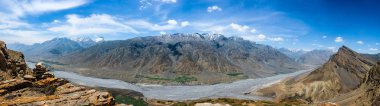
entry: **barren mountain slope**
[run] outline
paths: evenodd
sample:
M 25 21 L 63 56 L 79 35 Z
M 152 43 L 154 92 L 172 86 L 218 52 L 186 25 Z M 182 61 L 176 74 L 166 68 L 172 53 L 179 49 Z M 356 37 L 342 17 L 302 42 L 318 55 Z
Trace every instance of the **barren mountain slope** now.
M 360 83 L 364 78 L 366 74 L 375 63 L 368 59 L 363 57 L 357 53 L 348 48 L 344 46 L 339 49 L 339 51 L 330 58 L 329 61 L 319 68 L 311 72 L 304 75 L 288 79 L 272 86 L 267 88 L 262 89 L 257 92 L 260 94 L 270 96 L 276 96 L 278 100 L 289 99 L 304 99 L 310 102 L 315 102 L 327 100 L 332 98 L 340 94 L 343 94 L 351 91 L 359 87 Z
M 346 105 L 355 106 L 370 106 L 368 105 L 376 106 L 380 105 L 380 60 L 366 75 L 360 87 L 360 88 L 357 89 L 353 91 L 343 95 L 341 95 L 330 100 L 331 102 L 335 102 L 341 105 L 348 106 Z

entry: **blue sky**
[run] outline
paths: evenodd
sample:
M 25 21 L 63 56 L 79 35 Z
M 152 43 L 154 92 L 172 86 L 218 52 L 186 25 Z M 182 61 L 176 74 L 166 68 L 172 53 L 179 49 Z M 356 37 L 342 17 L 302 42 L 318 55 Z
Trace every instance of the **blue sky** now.
M 380 5 L 379 0 L 261 0 L 25 0 L 1 0 L 0 5 L 0 39 L 10 43 L 21 43 L 30 44 L 42 42 L 57 37 L 67 37 L 74 38 L 83 36 L 98 37 L 103 37 L 107 40 L 126 39 L 142 36 L 155 36 L 167 33 L 219 33 L 229 36 L 237 36 L 263 44 L 267 44 L 276 47 L 285 47 L 291 49 L 302 49 L 306 50 L 319 49 L 338 49 L 341 45 L 345 45 L 359 52 L 368 53 L 378 53 L 380 48 Z

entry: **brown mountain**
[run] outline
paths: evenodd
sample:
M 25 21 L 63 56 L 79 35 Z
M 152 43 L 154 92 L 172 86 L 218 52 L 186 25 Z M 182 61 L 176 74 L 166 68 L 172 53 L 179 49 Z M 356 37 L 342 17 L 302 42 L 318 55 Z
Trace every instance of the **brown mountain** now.
M 345 106 L 351 105 L 349 106 L 379 106 L 380 104 L 380 60 L 375 66 L 371 68 L 371 69 L 366 75 L 360 87 L 360 88 L 357 89 L 353 91 L 343 95 L 340 95 L 328 101 L 337 103 Z
M 324 65 L 313 71 L 309 73 L 292 78 L 286 80 L 280 83 L 273 85 L 270 87 L 262 89 L 257 91 L 264 95 L 276 96 L 278 100 L 287 99 L 302 99 L 306 100 L 310 102 L 315 102 L 324 101 L 332 98 L 338 95 L 350 92 L 358 88 L 360 84 L 364 79 L 366 74 L 374 64 L 374 62 L 368 59 L 363 57 L 359 54 L 353 51 L 345 46 L 344 46 L 339 49 L 339 51 L 330 58 Z
M 181 78 L 185 77 L 191 79 L 195 82 L 206 83 L 216 83 L 230 81 L 245 78 L 257 78 L 270 76 L 283 73 L 288 73 L 293 72 L 299 69 L 300 65 L 285 55 L 273 48 L 269 46 L 254 43 L 240 38 L 232 37 L 226 37 L 216 34 L 179 34 L 156 36 L 134 38 L 129 40 L 104 42 L 94 46 L 71 54 L 60 58 L 60 62 L 67 64 L 74 68 L 65 70 L 72 70 L 83 73 L 105 78 L 114 78 L 124 80 L 131 82 L 152 82 L 156 83 L 160 82 L 169 83 L 177 78 Z

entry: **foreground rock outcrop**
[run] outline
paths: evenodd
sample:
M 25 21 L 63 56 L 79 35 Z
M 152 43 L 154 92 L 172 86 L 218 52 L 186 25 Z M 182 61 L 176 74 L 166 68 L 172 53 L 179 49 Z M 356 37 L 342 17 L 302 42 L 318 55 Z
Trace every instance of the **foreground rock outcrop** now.
M 262 89 L 255 93 L 268 96 L 275 96 L 279 100 L 297 99 L 301 99 L 307 101 L 311 103 L 316 103 L 328 100 L 337 96 L 343 94 L 350 92 L 358 88 L 363 80 L 366 76 L 366 74 L 375 63 L 348 48 L 344 46 L 339 49 L 339 51 L 330 58 L 329 61 L 319 68 L 309 73 L 285 80 L 280 83 L 275 84 L 270 87 Z
M 24 57 L 22 53 L 10 50 L 7 49 L 6 44 L 2 41 L 0 41 L 0 105 L 23 105 L 27 106 L 34 105 L 55 105 L 60 106 L 67 105 L 71 106 L 78 105 L 114 105 L 114 98 L 107 92 L 103 92 L 74 85 L 63 79 L 55 78 L 54 75 L 50 74 L 48 69 L 41 63 L 37 64 L 35 69 L 28 68 L 25 62 Z

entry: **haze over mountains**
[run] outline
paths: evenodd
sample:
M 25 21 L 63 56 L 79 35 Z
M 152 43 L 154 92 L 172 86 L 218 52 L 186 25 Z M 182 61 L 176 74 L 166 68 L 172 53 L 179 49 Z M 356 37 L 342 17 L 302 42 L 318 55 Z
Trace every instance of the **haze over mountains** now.
M 31 45 L 27 45 L 18 43 L 14 44 L 9 44 L 8 47 L 14 50 L 25 52 L 25 55 L 28 61 L 30 61 L 49 60 L 50 58 L 54 58 L 65 55 L 71 52 L 85 48 L 90 47 L 96 44 L 104 41 L 105 40 L 98 39 L 98 41 L 95 41 L 88 37 L 82 37 L 74 40 L 67 38 L 55 38 L 51 40 L 43 42 L 44 43 L 39 43 Z
M 284 48 L 280 48 L 279 51 L 285 54 L 296 61 L 297 62 L 302 64 L 313 65 L 320 65 L 326 62 L 334 52 L 331 50 L 313 50 L 309 51 L 301 50 L 291 50 Z

